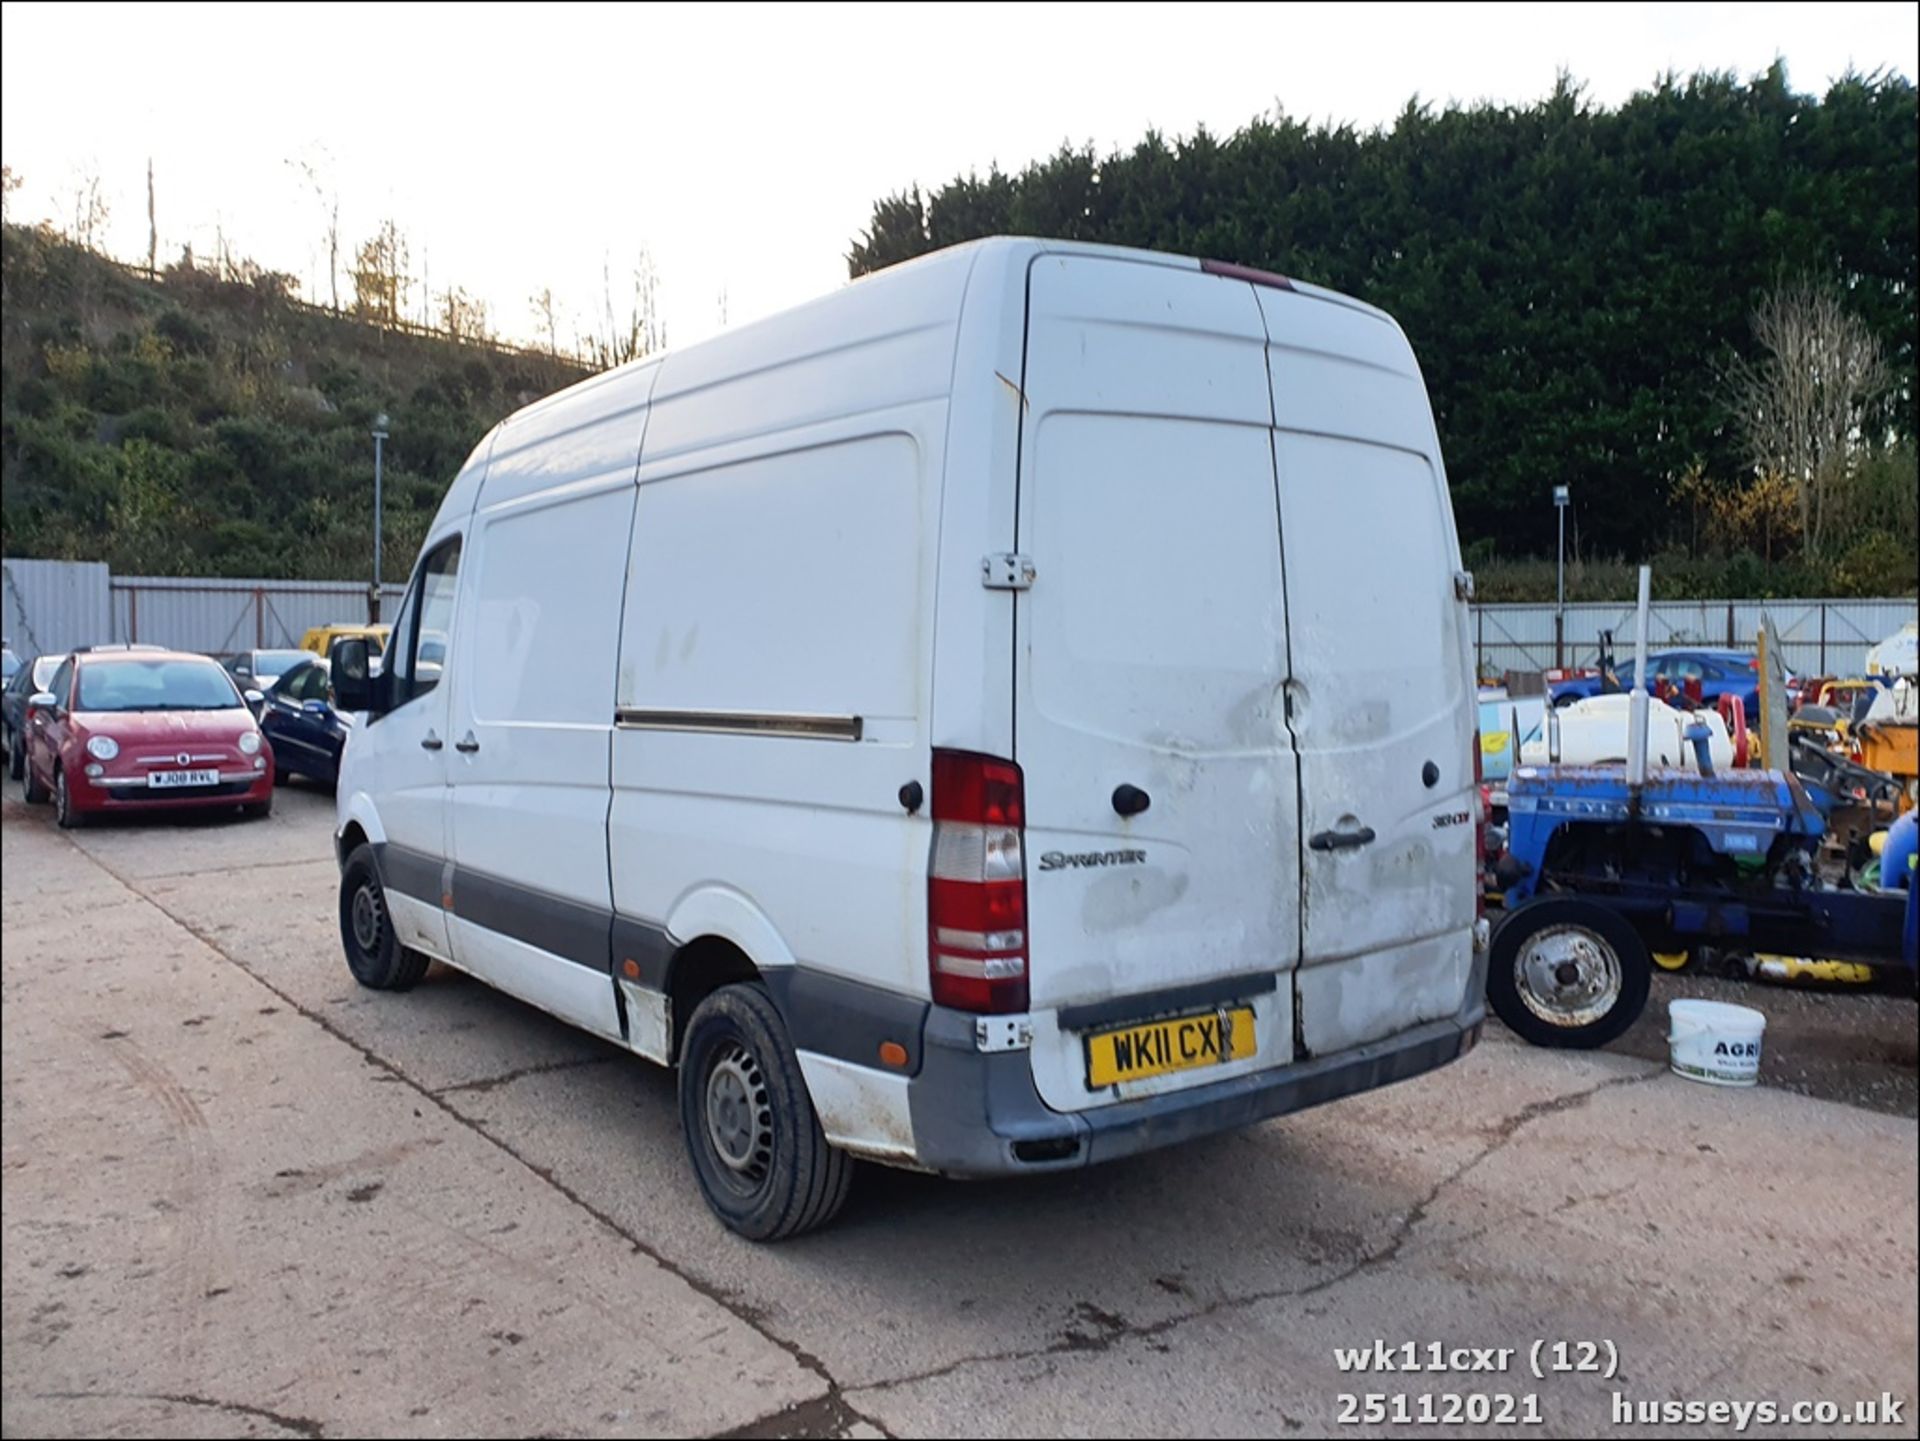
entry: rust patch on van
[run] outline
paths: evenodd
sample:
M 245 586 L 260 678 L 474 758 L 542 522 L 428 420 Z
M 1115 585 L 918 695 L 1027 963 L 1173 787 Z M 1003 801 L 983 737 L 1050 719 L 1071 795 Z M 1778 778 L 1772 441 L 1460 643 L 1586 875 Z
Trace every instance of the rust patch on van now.
M 1018 399 L 1023 411 L 1028 408 L 1030 403 L 1018 384 L 996 370 L 996 377 L 1013 392 Z

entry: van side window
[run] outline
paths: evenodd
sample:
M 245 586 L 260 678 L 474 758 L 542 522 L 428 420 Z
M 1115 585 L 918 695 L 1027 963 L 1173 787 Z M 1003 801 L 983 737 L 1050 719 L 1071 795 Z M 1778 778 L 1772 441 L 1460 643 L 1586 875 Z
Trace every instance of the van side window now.
M 395 628 L 387 656 L 393 675 L 392 703 L 396 707 L 433 689 L 439 682 L 448 651 L 454 611 L 460 546 L 460 537 L 452 537 L 430 554 L 423 562 Z

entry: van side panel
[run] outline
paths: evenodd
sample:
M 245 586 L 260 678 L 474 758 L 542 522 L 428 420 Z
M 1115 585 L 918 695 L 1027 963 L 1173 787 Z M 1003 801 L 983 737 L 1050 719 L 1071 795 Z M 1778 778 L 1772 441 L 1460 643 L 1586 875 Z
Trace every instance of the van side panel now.
M 642 460 L 615 698 L 610 837 L 618 964 L 634 959 L 648 987 L 667 986 L 667 957 L 704 934 L 719 934 L 765 971 L 788 965 L 853 986 L 925 997 L 925 879 L 928 821 L 903 809 L 898 793 L 909 780 L 926 784 L 935 548 L 956 327 L 970 256 L 905 267 L 834 298 L 833 325 L 819 327 L 817 305 L 698 348 L 687 367 L 670 358 L 656 391 Z M 845 1059 L 872 1066 L 878 1045 L 848 1040 Z M 817 987 L 774 987 L 776 1000 L 823 995 Z M 726 932 L 701 931 L 691 917 L 727 916 Z M 789 1013 L 797 1044 L 808 1049 L 812 1027 Z
M 501 433 L 469 532 L 458 632 L 465 642 L 450 675 L 454 693 L 447 740 L 454 868 L 449 929 L 455 964 L 586 1029 L 617 1038 L 621 1029 L 609 967 L 612 908 L 606 841 L 615 659 L 638 457 L 653 372 L 642 371 L 582 390 L 508 425 Z

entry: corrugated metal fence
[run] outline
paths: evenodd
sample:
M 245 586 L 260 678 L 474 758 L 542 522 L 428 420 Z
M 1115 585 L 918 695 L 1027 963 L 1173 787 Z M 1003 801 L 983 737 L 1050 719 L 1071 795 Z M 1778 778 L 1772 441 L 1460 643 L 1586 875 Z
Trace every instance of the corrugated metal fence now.
M 1901 599 L 1656 602 L 1650 606 L 1648 643 L 1651 650 L 1689 646 L 1753 650 L 1762 617 L 1770 615 L 1788 670 L 1803 675 L 1859 674 L 1868 648 L 1916 619 L 1920 606 L 1913 598 Z M 1555 607 L 1550 604 L 1494 604 L 1475 607 L 1474 638 L 1478 669 L 1482 675 L 1594 664 L 1601 631 L 1613 630 L 1618 659 L 1624 659 L 1638 632 L 1632 602 L 1568 604 L 1563 632 L 1557 632 Z
M 368 613 L 368 586 L 353 582 L 112 576 L 105 564 L 6 559 L 4 563 L 4 621 L 7 643 L 23 655 L 64 651 L 80 645 L 107 642 L 144 642 L 215 654 L 254 648 L 295 648 L 308 628 L 331 623 L 364 621 Z M 382 591 L 382 616 L 391 621 L 404 592 L 404 584 L 388 584 Z
M 9 559 L 4 562 L 4 632 L 17 652 L 39 654 L 102 641 L 143 641 L 214 653 L 250 648 L 296 646 L 308 627 L 367 617 L 366 587 L 360 583 L 110 576 L 104 564 Z M 1762 614 L 1771 613 L 1790 670 L 1811 675 L 1858 672 L 1867 648 L 1916 618 L 1916 600 L 1908 599 L 1660 602 L 1651 606 L 1650 648 L 1690 645 L 1752 649 Z M 1481 675 L 1593 663 L 1601 630 L 1612 629 L 1623 655 L 1635 636 L 1634 606 L 1626 603 L 1568 605 L 1561 633 L 1551 604 L 1493 604 L 1474 608 L 1476 663 Z M 382 615 L 391 620 L 405 587 L 391 584 L 383 589 Z
M 105 564 L 7 559 L 0 563 L 0 607 L 6 644 L 24 658 L 57 653 L 109 637 L 111 629 L 109 569 Z
M 116 577 L 110 582 L 112 640 L 157 643 L 195 651 L 221 653 L 253 648 L 295 648 L 308 628 L 332 623 L 365 621 L 368 613 L 368 587 L 350 582 L 298 582 L 145 577 Z M 383 586 L 382 617 L 391 621 L 404 593 L 404 585 Z

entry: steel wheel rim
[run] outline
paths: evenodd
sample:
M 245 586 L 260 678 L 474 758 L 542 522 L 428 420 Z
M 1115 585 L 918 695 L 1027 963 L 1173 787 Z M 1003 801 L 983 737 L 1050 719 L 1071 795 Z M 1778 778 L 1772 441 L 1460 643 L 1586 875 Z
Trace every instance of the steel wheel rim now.
M 752 1193 L 765 1179 L 771 1169 L 772 1113 L 765 1079 L 756 1057 L 736 1040 L 725 1045 L 708 1068 L 703 1098 L 703 1118 L 710 1148 L 723 1167 L 723 1178 L 742 1193 Z
M 1513 963 L 1516 990 L 1527 1010 L 1539 1020 L 1558 1027 L 1572 1029 L 1588 1026 L 1604 1017 L 1618 1001 L 1624 985 L 1623 968 L 1616 950 L 1596 932 L 1581 926 L 1565 925 L 1546 928 L 1522 941 Z
M 351 908 L 351 921 L 355 942 L 368 956 L 376 953 L 380 944 L 384 922 L 384 905 L 377 885 L 368 879 L 354 892 Z

